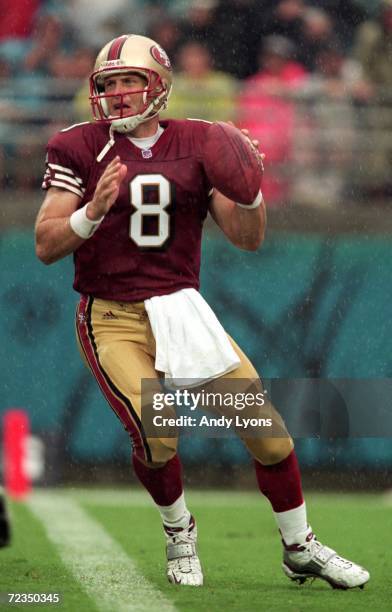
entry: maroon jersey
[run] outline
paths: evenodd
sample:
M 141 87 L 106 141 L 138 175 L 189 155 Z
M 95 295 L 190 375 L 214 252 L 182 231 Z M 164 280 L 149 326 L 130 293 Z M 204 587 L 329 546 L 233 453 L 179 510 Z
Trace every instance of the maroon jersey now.
M 209 194 L 211 188 L 201 163 L 201 151 L 209 123 L 195 120 L 161 121 L 164 131 L 152 149 L 141 150 L 133 145 L 126 134 L 115 134 L 115 142 L 100 162 L 96 159 L 109 140 L 108 126 L 89 123 L 72 126 L 56 134 L 47 145 L 47 167 L 43 185 L 44 190 L 52 186 L 66 189 L 80 196 L 80 208 L 92 199 L 98 180 L 109 163 L 117 154 L 128 169 L 117 200 L 93 236 L 84 242 L 74 253 L 75 271 L 74 288 L 79 292 L 101 298 L 122 301 L 139 301 L 158 295 L 168 294 L 184 288 L 199 288 L 199 277 L 202 225 L 207 213 Z

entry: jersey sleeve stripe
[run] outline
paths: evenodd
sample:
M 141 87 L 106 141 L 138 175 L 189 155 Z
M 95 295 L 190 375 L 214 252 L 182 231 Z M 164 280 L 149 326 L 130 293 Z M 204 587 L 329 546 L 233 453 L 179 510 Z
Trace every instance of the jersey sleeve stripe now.
M 49 162 L 48 164 L 49 168 L 54 170 L 58 170 L 64 173 L 69 174 L 79 182 L 82 183 L 82 179 L 79 179 L 81 178 L 75 176 L 74 172 L 70 169 L 57 164 L 56 164 Z
M 50 183 L 46 183 L 45 186 L 47 188 L 51 186 L 60 187 L 64 189 L 68 190 L 83 198 L 84 194 L 82 190 L 72 186 L 64 182 L 56 180 L 51 180 Z
M 73 177 L 57 172 L 54 174 L 54 178 L 57 179 L 64 180 L 73 184 L 79 187 L 80 185 L 80 188 L 82 184 L 82 180 L 77 178 Z

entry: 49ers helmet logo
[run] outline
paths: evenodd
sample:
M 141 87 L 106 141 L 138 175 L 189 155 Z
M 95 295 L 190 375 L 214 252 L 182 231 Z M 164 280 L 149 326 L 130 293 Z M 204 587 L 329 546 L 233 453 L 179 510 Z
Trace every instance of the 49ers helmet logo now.
M 164 50 L 163 49 L 163 48 L 156 44 L 150 48 L 150 52 L 152 56 L 158 63 L 166 68 L 166 69 L 171 71 L 172 67 L 171 68 L 171 63 L 168 56 Z

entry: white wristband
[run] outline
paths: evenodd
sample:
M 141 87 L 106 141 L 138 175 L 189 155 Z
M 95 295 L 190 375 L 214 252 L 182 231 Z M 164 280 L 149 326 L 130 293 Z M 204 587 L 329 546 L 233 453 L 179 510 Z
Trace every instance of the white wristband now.
M 262 193 L 259 189 L 259 191 L 254 201 L 250 204 L 249 205 L 243 204 L 236 202 L 236 205 L 244 209 L 254 209 L 259 207 L 263 199 Z
M 88 202 L 85 206 L 75 211 L 70 217 L 70 225 L 75 234 L 84 239 L 90 238 L 98 228 L 100 224 L 104 218 L 104 215 L 99 219 L 95 221 L 91 220 L 87 217 L 86 211 L 88 204 Z

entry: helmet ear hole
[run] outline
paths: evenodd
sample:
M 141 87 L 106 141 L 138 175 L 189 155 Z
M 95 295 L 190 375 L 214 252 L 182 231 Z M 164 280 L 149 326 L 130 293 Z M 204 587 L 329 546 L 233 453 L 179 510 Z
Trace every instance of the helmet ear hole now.
M 101 94 L 105 93 L 104 83 L 102 79 L 100 79 L 96 78 L 94 82 L 94 88 L 99 96 L 99 94 Z

